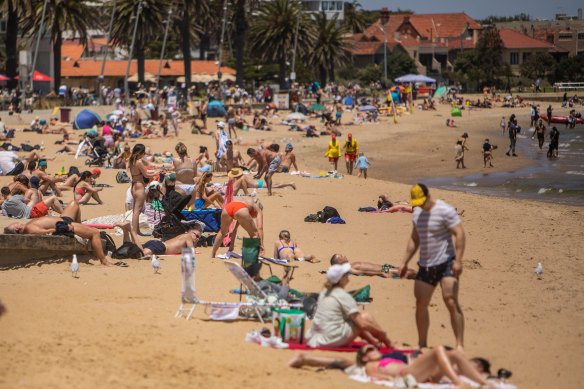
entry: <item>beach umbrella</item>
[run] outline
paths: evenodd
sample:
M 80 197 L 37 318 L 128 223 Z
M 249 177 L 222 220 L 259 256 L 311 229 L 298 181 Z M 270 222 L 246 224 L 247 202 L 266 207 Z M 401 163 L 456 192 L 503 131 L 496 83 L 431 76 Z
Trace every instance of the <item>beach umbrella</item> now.
M 33 76 L 33 81 L 54 81 L 54 79 L 48 76 L 37 71 L 34 71 Z M 19 76 L 16 76 L 15 79 L 19 79 Z
M 437 81 L 434 79 L 423 75 L 413 74 L 409 74 L 399 77 L 394 80 L 396 82 L 411 82 L 415 83 L 416 82 L 435 83 Z
M 86 109 L 79 112 L 76 116 L 73 125 L 73 129 L 79 129 L 84 130 L 91 129 L 95 125 L 102 121 L 99 115 L 91 110 Z
M 364 112 L 368 112 L 377 111 L 377 107 L 376 107 L 372 105 L 366 105 L 359 108 L 359 111 Z
M 307 118 L 305 115 L 299 112 L 296 112 L 289 114 L 286 116 L 286 120 L 306 120 Z
M 4 75 L 0 74 L 0 81 L 6 81 L 10 80 L 10 78 Z
M 323 105 L 319 104 L 313 104 L 309 109 L 309 110 L 314 111 L 324 111 L 325 109 L 325 107 Z
M 400 85 L 396 85 L 392 87 L 391 86 L 390 91 L 400 92 L 406 89 L 404 88 L 406 87 L 404 87 Z

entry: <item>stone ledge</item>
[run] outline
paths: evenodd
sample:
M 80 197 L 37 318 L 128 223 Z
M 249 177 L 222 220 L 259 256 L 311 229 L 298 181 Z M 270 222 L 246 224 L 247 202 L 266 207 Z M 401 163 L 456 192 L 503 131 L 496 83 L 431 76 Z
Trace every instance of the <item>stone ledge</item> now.
M 87 247 L 79 242 L 77 239 L 64 236 L 42 235 L 34 235 L 30 234 L 24 235 L 0 234 L 0 266 L 4 266 L 17 264 L 21 264 L 38 260 L 66 256 L 74 254 L 88 254 Z

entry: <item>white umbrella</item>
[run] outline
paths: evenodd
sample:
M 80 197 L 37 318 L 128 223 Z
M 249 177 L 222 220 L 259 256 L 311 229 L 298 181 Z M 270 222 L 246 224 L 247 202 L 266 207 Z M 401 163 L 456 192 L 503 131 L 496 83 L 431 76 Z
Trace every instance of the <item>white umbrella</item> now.
M 287 121 L 288 120 L 306 120 L 307 118 L 308 117 L 299 112 L 295 112 L 290 114 L 289 114 L 285 117 Z

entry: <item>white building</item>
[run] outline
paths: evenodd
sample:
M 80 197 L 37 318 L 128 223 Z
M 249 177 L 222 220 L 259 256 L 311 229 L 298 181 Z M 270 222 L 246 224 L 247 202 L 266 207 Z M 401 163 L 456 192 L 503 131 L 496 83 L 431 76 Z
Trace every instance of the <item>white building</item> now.
M 336 0 L 303 0 L 302 2 L 305 8 L 308 12 L 315 13 L 323 11 L 326 13 L 327 19 L 332 19 L 336 14 L 338 22 L 344 20 L 344 1 Z

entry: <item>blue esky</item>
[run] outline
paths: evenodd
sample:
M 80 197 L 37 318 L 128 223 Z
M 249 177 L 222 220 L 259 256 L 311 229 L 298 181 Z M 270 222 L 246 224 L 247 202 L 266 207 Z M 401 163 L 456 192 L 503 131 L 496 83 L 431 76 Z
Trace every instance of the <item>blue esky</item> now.
M 417 13 L 435 13 L 464 12 L 474 19 L 482 19 L 492 15 L 499 16 L 509 16 L 521 13 L 529 14 L 533 18 L 547 19 L 552 20 L 556 13 L 564 13 L 568 15 L 577 15 L 577 8 L 584 8 L 584 1 L 580 0 L 562 0 L 558 1 L 550 0 L 533 0 L 529 1 L 521 0 L 422 0 L 399 1 L 378 0 L 358 0 L 364 9 L 373 10 L 377 10 L 386 7 L 391 10 L 396 10 L 397 8 L 410 9 Z

